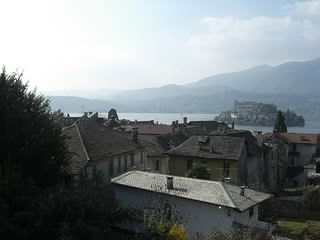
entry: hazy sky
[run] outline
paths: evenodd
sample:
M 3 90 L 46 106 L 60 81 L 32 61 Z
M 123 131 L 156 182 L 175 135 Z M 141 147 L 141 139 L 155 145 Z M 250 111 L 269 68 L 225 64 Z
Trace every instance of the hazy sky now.
M 109 88 L 127 89 L 158 86 L 171 83 L 180 84 L 188 83 L 213 74 L 235 71 L 261 64 L 277 64 L 292 60 L 305 60 L 320 57 L 320 0 L 307 1 L 271 0 L 266 1 L 254 0 L 81 0 L 74 1 L 64 0 L 0 0 L 0 27 L 1 31 L 0 44 L 0 64 L 5 65 L 9 71 L 24 70 L 24 79 L 29 81 L 32 87 L 36 86 L 40 91 L 53 90 L 88 90 Z

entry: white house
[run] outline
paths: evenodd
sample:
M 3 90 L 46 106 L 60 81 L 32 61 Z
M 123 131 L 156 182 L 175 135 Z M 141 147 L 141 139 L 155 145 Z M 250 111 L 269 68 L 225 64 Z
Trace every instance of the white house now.
M 143 231 L 145 217 L 151 214 L 159 208 L 167 210 L 173 215 L 175 215 L 181 224 L 184 224 L 189 237 L 193 237 L 200 234 L 208 234 L 214 229 L 225 232 L 240 226 L 247 226 L 254 230 L 269 233 L 272 225 L 258 220 L 258 208 L 260 203 L 270 198 L 271 195 L 264 193 L 225 183 L 191 178 L 179 177 L 147 172 L 137 171 L 131 171 L 112 179 L 112 184 L 114 188 L 116 198 L 122 207 L 137 209 L 138 216 L 136 216 L 136 220 L 131 220 L 119 226 L 131 231 L 139 232 Z

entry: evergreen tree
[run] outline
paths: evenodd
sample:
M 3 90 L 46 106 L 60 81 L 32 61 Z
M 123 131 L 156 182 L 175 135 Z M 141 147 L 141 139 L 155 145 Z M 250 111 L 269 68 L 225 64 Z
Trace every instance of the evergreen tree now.
M 108 115 L 108 119 L 110 119 L 114 121 L 119 121 L 119 120 L 116 109 L 113 109 L 113 108 L 109 110 Z
M 0 123 L 0 141 L 1 145 L 0 152 L 0 195 L 9 198 L 22 191 L 24 182 L 28 179 L 34 182 L 37 187 L 42 188 L 52 187 L 57 184 L 58 180 L 61 176 L 66 157 L 66 149 L 63 137 L 61 133 L 61 127 L 56 118 L 50 111 L 48 100 L 41 95 L 37 95 L 35 91 L 28 91 L 28 85 L 23 83 L 21 79 L 23 75 L 15 73 L 8 75 L 3 67 L 0 77 L 0 110 L 1 114 Z
M 285 118 L 282 113 L 281 111 L 278 111 L 274 127 L 274 132 L 282 133 L 283 132 L 287 132 L 287 128 Z

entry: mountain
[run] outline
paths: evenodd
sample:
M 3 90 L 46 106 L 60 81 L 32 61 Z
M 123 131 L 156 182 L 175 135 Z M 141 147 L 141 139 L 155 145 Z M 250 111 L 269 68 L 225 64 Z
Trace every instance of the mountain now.
M 173 84 L 155 88 L 149 88 L 126 91 L 113 95 L 112 100 L 104 101 L 99 100 L 79 99 L 51 97 L 53 109 L 57 107 L 70 112 L 72 110 L 76 112 L 82 111 L 82 106 L 85 106 L 85 111 L 105 111 L 112 107 L 116 108 L 120 112 L 156 112 L 195 113 L 218 113 L 232 108 L 234 100 L 244 101 L 248 100 L 276 104 L 280 109 L 285 110 L 289 108 L 299 114 L 304 115 L 306 119 L 318 119 L 320 116 L 320 97 L 317 95 L 320 88 L 320 59 L 316 59 L 311 61 L 299 62 L 290 62 L 276 66 L 272 66 L 264 65 L 237 72 L 216 75 L 201 79 L 191 84 L 181 85 L 175 85 Z
M 265 65 L 238 72 L 222 74 L 209 77 L 200 80 L 190 85 L 192 87 L 211 87 L 223 84 L 224 86 L 233 88 L 237 90 L 249 92 L 270 93 L 286 93 L 303 94 L 316 93 L 320 86 L 320 59 L 316 59 L 311 61 L 301 62 L 290 62 L 273 67 Z
M 112 108 L 119 108 L 122 106 L 118 104 L 110 101 L 82 98 L 83 97 L 65 96 L 49 96 L 48 99 L 49 99 L 52 110 L 56 110 L 60 109 L 62 111 L 66 113 L 80 113 L 85 111 L 100 112 L 106 112 L 110 110 Z

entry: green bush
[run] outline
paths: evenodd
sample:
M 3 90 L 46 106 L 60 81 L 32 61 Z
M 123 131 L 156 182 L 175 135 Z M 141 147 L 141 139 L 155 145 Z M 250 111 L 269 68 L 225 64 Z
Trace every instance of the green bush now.
M 306 234 L 309 238 L 311 240 L 319 240 L 320 238 L 320 222 L 311 221 L 307 221 L 306 223 L 307 227 Z

